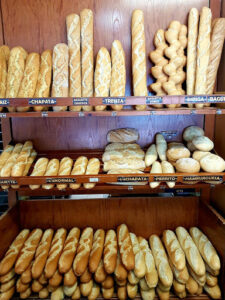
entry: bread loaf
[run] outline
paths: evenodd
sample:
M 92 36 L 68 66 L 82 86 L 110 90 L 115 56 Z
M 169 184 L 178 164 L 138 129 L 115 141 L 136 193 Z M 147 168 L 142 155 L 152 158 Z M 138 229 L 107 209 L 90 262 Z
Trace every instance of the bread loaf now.
M 59 259 L 61 254 L 63 250 L 64 243 L 66 238 L 66 229 L 62 228 L 61 228 L 57 230 L 54 236 L 52 241 L 51 246 L 48 257 L 46 263 L 44 271 L 45 277 L 49 279 L 50 278 L 53 276 L 57 268 Z
M 79 241 L 80 233 L 80 229 L 76 227 L 75 227 L 71 229 L 66 239 L 64 246 L 63 251 L 61 255 L 59 260 L 58 267 L 60 273 L 65 273 L 69 271 L 72 266 L 73 261 L 76 253 L 77 247 Z
M 220 268 L 221 266 L 219 257 L 215 249 L 212 244 L 206 236 L 196 227 L 192 227 L 190 230 L 190 234 L 200 253 L 203 258 L 210 267 L 212 269 L 216 271 L 220 270 Z
M 54 97 L 68 97 L 68 63 L 69 59 L 68 46 L 65 44 L 61 43 L 56 45 L 55 46 L 53 50 L 53 79 L 51 96 Z M 52 108 L 55 111 L 64 111 L 68 108 L 65 106 L 56 106 Z
M 200 163 L 202 169 L 206 172 L 223 172 L 225 168 L 225 161 L 220 156 L 213 154 L 210 153 L 205 156 L 201 158 Z
M 199 162 L 195 160 L 192 158 L 182 158 L 177 160 L 175 165 L 177 172 L 190 173 L 198 173 L 200 170 L 200 166 Z
M 144 159 L 145 154 L 143 150 L 139 149 L 124 149 L 120 150 L 117 150 L 105 151 L 102 157 L 102 161 L 104 162 L 112 160 L 116 160 L 125 158 L 130 159 Z
M 146 57 L 145 40 L 144 23 L 144 15 L 143 11 L 139 10 L 134 10 L 132 14 L 132 22 L 131 26 L 132 40 L 132 64 L 133 86 L 133 90 L 134 96 L 148 96 L 147 86 Z M 146 110 L 146 105 L 136 105 L 136 110 Z
M 153 300 L 155 297 L 155 290 L 156 289 L 152 288 L 147 291 L 142 290 L 140 291 L 141 293 L 141 298 L 144 300 Z
M 29 98 L 34 96 L 37 83 L 40 65 L 40 55 L 37 53 L 30 53 L 27 57 L 23 76 L 19 90 L 17 97 L 22 98 Z M 22 112 L 24 112 L 29 110 L 29 106 L 27 107 L 17 107 L 17 111 Z
M 33 170 L 30 176 L 44 176 L 49 160 L 46 158 L 39 158 L 36 162 L 34 166 Z M 37 189 L 41 186 L 39 185 L 29 185 L 30 189 L 35 190 L 33 189 Z
M 77 253 L 73 263 L 73 267 L 75 275 L 77 276 L 81 276 L 84 272 L 87 267 L 90 253 L 91 251 L 93 239 L 93 229 L 89 227 L 88 227 L 83 230 L 83 231 L 80 238 L 77 250 Z
M 111 53 L 112 67 L 110 87 L 110 96 L 113 97 L 121 97 L 125 96 L 126 80 L 126 74 L 125 59 L 125 55 L 121 42 L 117 40 L 114 40 L 112 44 Z M 123 105 L 112 105 L 113 110 L 121 110 L 123 109 Z
M 2 168 L 3 167 L 10 156 L 14 148 L 15 147 L 11 145 L 7 145 L 6 148 L 5 146 L 0 156 L 0 173 Z
M 91 292 L 88 296 L 88 300 L 93 300 L 97 299 L 100 293 L 100 286 L 94 282 L 92 288 Z
M 87 267 L 84 272 L 80 277 L 80 281 L 81 283 L 85 283 L 89 282 L 92 278 L 92 273 L 90 272 L 88 267 Z
M 4 275 L 0 276 L 0 283 L 5 283 L 11 280 L 15 275 L 15 272 L 13 267 L 9 272 Z
M 7 77 L 7 62 L 5 54 L 3 48 L 5 46 L 1 46 L 0 49 L 0 98 L 5 98 L 6 91 Z M 0 107 L 0 111 L 2 111 L 3 107 Z
M 29 284 L 23 284 L 21 280 L 21 278 L 19 278 L 16 283 L 16 291 L 19 293 L 25 292 L 27 289 L 28 287 L 29 289 Z
M 134 299 L 137 295 L 138 289 L 138 285 L 131 285 L 129 282 L 127 285 L 127 294 L 130 299 Z
M 80 50 L 80 19 L 79 15 L 75 14 L 71 14 L 66 17 L 67 34 L 67 38 L 69 50 L 69 96 L 72 97 L 81 97 L 81 71 Z M 70 110 L 73 111 L 79 111 L 81 110 L 81 106 L 70 106 Z
M 43 288 L 42 284 L 40 284 L 38 280 L 33 280 L 31 287 L 32 291 L 36 293 L 40 293 L 38 292 Z
M 131 270 L 130 272 L 129 270 L 128 277 L 127 276 L 129 283 L 133 285 L 138 284 L 140 280 L 135 274 L 133 270 Z M 126 285 L 126 282 L 125 283 Z
M 108 97 L 109 95 L 110 84 L 111 78 L 111 60 L 110 55 L 108 51 L 105 47 L 101 47 L 97 55 L 94 79 L 95 91 L 95 97 Z M 95 110 L 100 111 L 105 110 L 106 106 L 104 105 L 100 105 L 95 107 Z
M 123 281 L 123 286 L 125 283 L 126 279 L 128 275 L 127 271 L 123 264 L 122 265 L 121 255 L 120 257 L 120 253 L 118 250 L 117 258 L 117 262 L 116 267 L 114 272 L 117 282 L 118 285 L 118 281 Z
M 32 274 L 31 269 L 32 271 L 32 266 L 33 262 L 31 262 L 27 269 L 21 274 L 21 280 L 23 284 L 27 284 L 31 282 L 32 280 Z
M 137 130 L 132 128 L 123 128 L 119 129 L 116 129 L 112 130 L 107 133 L 107 141 L 110 143 L 132 143 L 137 142 L 139 138 L 139 134 Z
M 114 291 L 114 287 L 113 287 L 109 289 L 102 288 L 102 294 L 104 299 L 111 299 L 113 296 Z
M 206 286 L 205 284 L 204 289 L 209 296 L 213 299 L 221 299 L 221 291 L 219 285 L 213 286 L 215 287 L 209 287 L 207 284 Z
M 107 275 L 106 279 L 102 282 L 102 287 L 106 289 L 112 288 L 114 285 L 114 281 L 112 276 L 111 275 Z
M 119 169 L 115 170 L 110 170 L 106 173 L 109 174 L 144 174 L 143 172 L 138 170 L 132 169 Z M 134 182 L 135 181 L 131 182 L 133 181 L 129 182 L 112 182 L 108 184 L 125 185 L 145 185 L 149 182 L 145 181 L 142 181 L 138 182 L 140 181 Z
M 25 299 L 29 298 L 32 292 L 30 287 L 29 287 L 23 292 L 21 292 L 19 297 L 21 298 L 19 299 Z
M 144 171 L 145 167 L 145 162 L 141 159 L 131 159 L 123 158 L 121 159 L 113 160 L 105 162 L 104 165 L 104 171 L 106 172 L 112 170 L 129 169 L 139 170 Z
M 117 295 L 119 300 L 126 300 L 127 298 L 127 287 L 125 286 L 118 286 L 117 289 Z
M 42 52 L 41 56 L 39 73 L 37 81 L 36 89 L 34 94 L 34 98 L 42 98 L 49 97 L 50 95 L 50 89 L 52 73 L 52 51 L 50 50 L 46 50 Z M 44 110 L 44 106 L 34 106 L 34 110 L 36 111 L 40 111 Z
M 136 235 L 134 233 L 130 233 L 130 236 L 133 248 L 133 252 L 135 257 L 135 261 L 134 272 L 137 277 L 140 278 L 144 277 L 146 272 L 146 266 L 144 256 L 144 254 L 139 244 L 139 242 Z
M 104 268 L 103 260 L 101 259 L 98 266 L 96 271 L 94 275 L 94 278 L 96 282 L 101 283 L 106 279 L 107 275 L 107 274 Z
M 47 299 L 49 295 L 49 292 L 47 288 L 46 287 L 42 288 L 39 292 L 39 298 L 42 299 Z
M 97 175 L 99 173 L 100 169 L 100 162 L 98 158 L 91 158 L 88 162 L 86 172 L 85 174 L 88 175 Z M 95 186 L 95 184 L 93 183 L 84 183 L 84 188 L 89 189 L 94 188 Z
M 210 274 L 211 273 L 206 272 L 206 284 L 211 287 L 212 287 L 218 284 L 218 279 L 217 277 Z
M 123 264 L 126 268 L 129 272 L 129 270 L 133 270 L 135 266 L 135 259 L 130 236 L 129 231 L 126 225 L 125 224 L 121 224 L 121 225 L 117 227 L 117 236 L 118 242 L 121 258 Z
M 219 67 L 220 60 L 221 58 L 224 41 L 225 35 L 225 18 L 219 18 L 215 20 L 212 30 L 210 49 L 209 61 L 207 69 L 206 94 L 213 94 L 214 87 L 215 85 L 217 72 Z
M 14 286 L 15 286 L 16 280 L 16 278 L 15 277 L 11 279 L 7 282 L 1 284 L 0 291 L 2 293 L 6 292 L 8 290 Z
M 167 161 L 162 161 L 161 165 L 162 169 L 162 173 L 169 173 L 174 174 L 175 172 L 174 168 L 172 164 L 173 163 L 171 163 Z M 170 181 L 168 182 L 167 180 L 166 184 L 167 184 L 169 188 L 173 188 L 175 186 L 175 182 L 174 181 Z
M 156 149 L 159 157 L 161 161 L 165 161 L 166 159 L 167 142 L 166 141 L 163 135 L 161 134 L 157 134 L 156 137 Z
M 82 97 L 92 97 L 94 93 L 93 84 L 94 65 L 93 42 L 93 14 L 92 10 L 88 9 L 83 9 L 80 14 L 81 30 L 81 57 L 82 79 L 82 84 L 81 82 L 82 90 Z M 88 111 L 92 110 L 92 106 L 83 106 L 83 110 Z
M 214 144 L 208 137 L 204 136 L 200 136 L 193 138 L 192 143 L 197 150 L 204 151 L 210 151 L 214 148 Z
M 205 265 L 203 260 L 196 246 L 191 237 L 185 228 L 181 227 L 177 227 L 176 232 L 177 237 L 180 244 L 185 254 L 187 260 L 189 264 L 193 270 L 196 274 L 196 275 L 201 276 L 205 274 Z
M 82 296 L 86 297 L 90 294 L 93 287 L 93 280 L 91 280 L 87 283 L 81 283 L 80 285 L 80 289 Z
M 59 165 L 59 160 L 57 159 L 51 159 L 48 163 L 44 176 L 48 177 L 52 176 L 56 176 L 58 175 Z M 43 183 L 42 188 L 48 190 L 53 188 L 54 186 L 54 184 L 44 184 Z
M 80 287 L 78 285 L 75 291 L 72 296 L 72 299 L 75 300 L 79 300 L 81 297 Z
M 190 126 L 186 128 L 183 133 L 183 138 L 186 142 L 190 142 L 196 137 L 200 136 L 204 136 L 204 130 L 201 128 L 197 126 Z
M 173 264 L 170 258 L 169 259 L 169 263 L 174 276 L 177 281 L 182 284 L 186 284 L 186 282 L 187 282 L 189 278 L 189 274 L 188 271 L 186 264 L 184 268 L 184 269 L 180 271 L 177 270 Z
M 103 254 L 103 259 L 105 271 L 109 274 L 111 274 L 115 271 L 117 259 L 117 238 L 116 233 L 115 231 L 111 229 L 112 230 L 108 230 L 105 237 L 104 249 Z
M 155 261 L 156 267 L 158 271 L 159 278 L 163 285 L 167 287 L 171 287 L 173 280 L 173 276 L 168 260 L 166 253 L 161 241 L 157 235 L 151 235 L 149 241 L 154 259 Z
M 163 233 L 163 241 L 166 248 L 168 254 L 173 264 L 178 271 L 182 271 L 185 267 L 186 264 L 185 255 L 180 245 L 174 232 L 170 230 L 165 230 Z
M 10 300 L 12 298 L 15 291 L 15 286 L 12 287 L 8 290 L 7 291 L 0 294 L 0 300 Z
M 151 173 L 161 174 L 162 172 L 162 168 L 160 162 L 156 161 L 155 161 L 152 166 L 150 172 Z M 151 188 L 155 188 L 159 186 L 160 184 L 160 182 L 150 182 L 149 184 Z
M 64 276 L 64 286 L 71 286 L 75 284 L 77 280 L 77 278 L 74 273 L 73 268 L 69 268 L 71 269 L 65 273 Z
M 40 284 L 45 285 L 48 283 L 48 280 L 45 278 L 44 271 L 39 278 L 36 280 L 38 280 Z
M 85 174 L 88 162 L 88 161 L 87 157 L 81 156 L 79 157 L 78 157 L 71 172 L 71 175 L 83 175 Z M 69 185 L 71 189 L 77 189 L 82 185 L 80 184 L 75 184 L 77 183 L 73 184 L 73 183 Z
M 190 157 L 190 152 L 185 146 L 181 144 L 176 144 L 178 145 L 174 145 L 167 150 L 166 155 L 168 160 L 171 161 L 176 161 L 181 158 L 186 158 Z
M 63 287 L 64 293 L 66 296 L 71 297 L 75 291 L 77 287 L 77 282 L 72 286 L 65 286 Z
M 63 176 L 70 175 L 73 164 L 73 160 L 72 159 L 68 157 L 64 157 L 60 162 L 58 173 L 58 176 Z M 66 189 L 67 185 L 68 184 L 57 184 L 57 188 L 60 190 Z
M 33 149 L 31 152 L 30 156 L 27 161 L 26 165 L 23 172 L 23 176 L 27 176 L 28 173 L 33 162 L 36 158 L 37 154 L 37 152 Z
M 150 166 L 157 160 L 158 156 L 155 144 L 152 144 L 148 149 L 145 155 L 145 163 L 148 168 Z
M 64 296 L 63 287 L 61 286 L 59 287 L 52 292 L 51 296 L 51 300 L 63 300 L 64 298 Z
M 106 146 L 105 151 L 120 150 L 128 149 L 137 150 L 142 148 L 137 144 L 135 143 L 129 143 L 131 144 L 127 143 L 127 144 L 115 142 L 113 143 L 111 143 Z
M 105 233 L 103 229 L 97 229 L 95 233 L 93 239 L 93 243 L 92 248 L 89 259 L 89 268 L 90 272 L 95 273 L 95 271 L 96 271 L 102 256 L 103 250 L 104 245 Z

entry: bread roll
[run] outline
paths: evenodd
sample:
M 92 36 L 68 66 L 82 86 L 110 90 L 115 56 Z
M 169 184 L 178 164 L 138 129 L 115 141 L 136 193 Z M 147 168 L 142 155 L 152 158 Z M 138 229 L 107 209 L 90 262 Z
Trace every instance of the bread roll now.
M 129 143 L 125 144 L 116 142 L 108 144 L 105 148 L 105 151 L 119 150 L 130 149 L 134 150 L 141 149 L 141 148 L 138 144 L 134 143 Z
M 204 136 L 204 130 L 201 128 L 197 126 L 190 126 L 186 128 L 183 133 L 183 138 L 186 142 L 190 142 L 196 137 L 200 136 Z
M 63 176 L 70 175 L 73 164 L 73 160 L 69 157 L 64 157 L 60 162 L 58 173 L 58 176 Z M 66 189 L 67 185 L 68 184 L 57 184 L 57 188 L 60 190 Z
M 82 79 L 82 97 L 93 97 L 94 92 L 93 85 L 94 64 L 93 49 L 93 14 L 92 10 L 88 9 L 83 9 L 80 14 L 81 30 L 81 57 Z M 92 106 L 83 106 L 83 110 L 88 111 L 92 110 Z
M 63 287 L 61 286 L 59 287 L 52 292 L 51 296 L 51 300 L 63 300 L 64 298 L 64 296 Z
M 40 293 L 38 292 L 43 288 L 42 284 L 40 284 L 38 280 L 33 280 L 31 287 L 32 291 L 36 293 Z
M 213 286 L 215 287 L 209 287 L 207 284 L 206 286 L 205 284 L 204 289 L 209 296 L 213 299 L 221 299 L 221 291 L 219 285 Z
M 79 300 L 81 297 L 80 287 L 78 285 L 75 291 L 72 296 L 72 299 L 75 300 Z
M 158 156 L 155 144 L 152 144 L 148 149 L 145 155 L 145 163 L 148 168 L 150 166 L 157 160 Z
M 129 169 L 140 170 L 144 171 L 145 167 L 145 162 L 141 159 L 131 159 L 123 158 L 121 159 L 113 160 L 105 162 L 104 165 L 104 171 L 106 172 L 112 170 L 117 170 L 117 171 L 121 169 Z
M 4 275 L 0 276 L 0 283 L 5 283 L 9 281 L 15 276 L 15 272 L 14 268 L 12 269 L 7 273 Z
M 61 43 L 61 44 L 56 44 L 53 50 L 53 79 L 51 96 L 54 97 L 68 97 L 69 93 L 68 92 L 68 63 L 69 59 L 68 46 L 65 44 Z M 52 108 L 55 111 L 64 111 L 68 108 L 65 106 L 56 106 Z
M 145 264 L 146 268 L 145 279 L 149 288 L 153 288 L 157 286 L 158 280 L 158 274 L 156 269 L 155 262 L 153 257 L 152 252 L 149 247 L 147 240 L 141 237 L 138 237 L 138 242 L 139 240 L 140 247 L 144 254 Z
M 80 50 L 80 19 L 79 15 L 75 14 L 71 14 L 66 17 L 67 34 L 67 38 L 69 50 L 69 96 L 72 97 L 81 97 L 81 71 Z M 79 111 L 81 110 L 81 106 L 70 106 L 70 110 L 73 111 Z
M 39 298 L 43 299 L 47 299 L 49 295 L 49 292 L 47 288 L 46 287 L 42 288 L 39 292 Z
M 105 231 L 102 229 L 97 229 L 95 233 L 93 239 L 93 243 L 92 248 L 89 259 L 89 268 L 90 272 L 95 273 L 95 271 L 96 271 L 102 256 L 104 244 L 105 235 Z
M 217 277 L 210 274 L 211 273 L 206 272 L 206 284 L 211 287 L 212 287 L 218 284 L 218 279 Z
M 21 292 L 19 297 L 21 298 L 19 299 L 25 299 L 29 298 L 32 292 L 30 287 L 28 287 L 26 291 L 22 292 Z
M 118 242 L 121 258 L 123 264 L 126 268 L 128 270 L 133 270 L 135 266 L 135 258 L 132 246 L 132 244 L 128 228 L 127 227 L 125 224 L 121 224 L 121 225 L 117 227 L 117 234 Z
M 35 279 L 39 278 L 41 275 L 43 271 L 48 255 L 50 249 L 51 243 L 53 237 L 53 233 L 54 233 L 52 229 L 46 229 L 44 233 L 36 251 L 34 261 L 33 263 L 31 273 L 32 271 L 32 277 Z
M 168 260 L 166 253 L 161 241 L 157 235 L 151 235 L 149 239 L 149 241 L 154 259 L 155 261 L 156 267 L 158 271 L 159 278 L 163 285 L 167 287 L 171 287 L 173 280 L 173 276 Z
M 161 161 L 165 161 L 166 159 L 167 142 L 166 141 L 162 134 L 157 134 L 156 137 L 156 149 L 159 157 Z
M 171 173 L 171 174 L 175 173 L 174 167 L 173 166 L 170 162 L 166 161 L 162 161 L 161 165 L 162 169 L 162 173 Z M 169 188 L 173 188 L 175 186 L 175 182 L 171 181 L 167 182 L 169 181 L 166 182 Z
M 132 22 L 131 26 L 132 40 L 132 64 L 133 86 L 133 90 L 134 96 L 148 96 L 147 86 L 146 57 L 145 40 L 144 23 L 144 15 L 143 11 L 139 10 L 134 10 L 132 14 Z M 136 105 L 136 110 L 146 110 L 146 105 Z
M 168 254 L 173 264 L 178 271 L 182 271 L 185 267 L 186 263 L 185 256 L 184 252 L 181 247 L 174 232 L 170 230 L 165 230 L 163 233 L 163 241 L 166 248 Z
M 210 49 L 209 61 L 207 71 L 206 94 L 213 94 L 214 87 L 215 85 L 217 72 L 219 67 L 220 60 L 221 58 L 224 41 L 225 35 L 225 18 L 219 18 L 215 20 L 212 30 Z
M 61 228 L 57 230 L 52 241 L 51 246 L 48 257 L 46 263 L 44 271 L 45 277 L 49 279 L 50 278 L 53 276 L 57 268 L 59 259 L 61 254 L 63 250 L 63 246 L 66 238 L 66 229 L 62 228 Z
M 209 152 L 208 152 L 196 150 L 197 151 L 194 151 L 193 155 L 192 153 L 192 158 L 198 161 L 202 160 L 200 159 L 207 155 L 211 153 Z
M 71 297 L 75 291 L 77 287 L 77 282 L 72 286 L 65 286 L 63 287 L 64 293 L 66 296 Z
M 194 95 L 195 93 L 195 81 L 196 71 L 197 51 L 197 46 L 198 30 L 199 14 L 197 9 L 196 8 L 192 8 L 189 12 L 188 21 L 188 35 L 187 56 L 187 68 L 186 75 L 187 95 Z
M 8 290 L 14 286 L 15 286 L 16 280 L 16 278 L 15 277 L 11 279 L 7 282 L 1 284 L 0 291 L 2 293 L 6 292 Z
M 93 286 L 93 280 L 91 280 L 87 283 L 81 283 L 80 285 L 80 289 L 82 296 L 86 297 L 91 293 Z
M 213 154 L 209 153 L 211 154 L 208 154 L 202 158 L 201 157 L 200 164 L 202 169 L 206 172 L 223 172 L 225 168 L 225 162 L 220 156 Z
M 138 289 L 138 285 L 131 285 L 129 282 L 127 285 L 127 294 L 130 299 L 134 299 L 137 295 Z
M 16 291 L 19 293 L 25 292 L 29 287 L 29 284 L 24 284 L 21 282 L 21 278 L 19 278 L 16 283 Z
M 37 53 L 30 53 L 27 57 L 23 76 L 19 90 L 17 97 L 20 98 L 29 98 L 34 96 L 37 83 L 40 65 L 40 55 Z M 17 111 L 22 112 L 28 111 L 29 110 L 29 106 L 27 107 L 17 107 Z
M 160 162 L 156 161 L 155 161 L 152 166 L 150 172 L 151 173 L 161 174 L 162 172 L 162 168 Z M 159 186 L 160 184 L 160 182 L 150 182 L 149 184 L 151 188 L 155 188 Z
M 57 159 L 51 159 L 48 163 L 44 176 L 48 177 L 49 176 L 56 176 L 58 175 L 59 165 L 59 160 Z M 54 184 L 44 184 L 43 183 L 42 188 L 48 190 L 53 188 L 54 186 Z
M 32 274 L 31 269 L 32 271 L 32 266 L 33 262 L 31 262 L 27 269 L 21 274 L 21 279 L 22 283 L 26 284 L 31 282 L 32 280 Z
M 102 294 L 104 299 L 111 299 L 113 296 L 114 291 L 114 287 L 113 287 L 109 289 L 102 288 Z
M 122 150 L 117 150 L 105 151 L 102 157 L 102 161 L 104 162 L 112 160 L 116 160 L 125 158 L 130 159 L 144 159 L 145 155 L 144 151 L 141 149 L 120 149 Z
M 156 289 L 152 288 L 150 289 L 146 291 L 145 291 L 141 289 L 141 298 L 144 300 L 153 300 L 155 297 L 155 290 Z
M 196 149 L 202 151 L 210 151 L 214 148 L 214 144 L 208 137 L 204 136 L 197 136 L 199 137 L 195 137 L 192 141 L 193 144 Z
M 18 96 L 18 94 L 20 86 L 22 80 L 25 67 L 25 61 L 27 56 L 27 52 L 21 47 L 15 47 L 11 49 L 10 54 L 8 65 L 7 85 L 6 90 L 6 98 L 14 98 Z M 16 110 L 15 107 L 10 107 L 8 108 L 9 112 L 13 112 Z
M 42 98 L 49 97 L 50 95 L 50 89 L 52 73 L 52 51 L 50 50 L 46 50 L 42 52 L 41 57 L 39 74 L 38 76 L 36 88 L 34 95 L 34 98 Z M 44 106 L 34 106 L 34 111 L 40 111 L 44 110 Z
M 36 162 L 34 166 L 33 170 L 30 176 L 44 176 L 45 172 L 46 171 L 49 160 L 46 158 L 39 158 Z M 35 190 L 33 189 L 37 189 L 41 186 L 39 185 L 29 185 L 30 189 Z
M 110 96 L 113 97 L 121 97 L 125 96 L 126 78 L 125 56 L 125 55 L 121 42 L 117 40 L 114 40 L 112 44 L 111 52 L 112 66 L 111 78 L 110 87 Z M 112 105 L 113 110 L 121 110 L 123 109 L 123 105 Z
M 77 253 L 73 263 L 73 267 L 75 275 L 77 276 L 81 276 L 84 272 L 87 267 L 90 253 L 91 251 L 93 239 L 93 229 L 89 227 L 88 227 L 83 230 L 83 231 L 80 238 L 77 250 Z
M 72 266 L 73 261 L 76 253 L 77 247 L 79 241 L 80 233 L 80 229 L 76 227 L 75 227 L 71 229 L 67 237 L 64 245 L 62 254 L 61 255 L 59 260 L 58 267 L 60 273 L 65 273 L 69 271 Z
M 133 248 L 133 252 L 135 257 L 135 261 L 134 272 L 137 277 L 140 278 L 144 277 L 146 272 L 146 266 L 145 261 L 144 254 L 139 244 L 139 242 L 136 235 L 134 233 L 130 233 L 130 236 Z
M 115 231 L 111 229 L 112 230 L 108 230 L 105 237 L 104 249 L 103 254 L 103 261 L 105 270 L 108 274 L 112 274 L 115 271 L 117 259 L 117 238 L 116 233 Z
M 116 129 L 112 130 L 107 133 L 107 141 L 110 143 L 133 143 L 137 142 L 139 138 L 139 134 L 137 130 L 132 128 L 124 128 L 120 129 Z
M 119 300 L 126 300 L 127 298 L 127 287 L 125 286 L 118 286 L 117 289 L 117 296 Z
M 90 272 L 88 267 L 87 267 L 84 272 L 80 277 L 80 281 L 81 283 L 85 283 L 89 282 L 92 278 L 92 273 Z
M 10 156 L 14 148 L 15 147 L 11 145 L 7 145 L 6 148 L 5 146 L 0 156 L 0 173 L 2 168 L 3 167 Z
M 27 240 L 26 240 L 15 265 L 15 271 L 17 274 L 21 274 L 27 269 L 31 262 L 34 256 L 39 243 L 41 239 L 43 233 L 41 229 L 34 229 L 31 233 Z
M 219 257 L 215 249 L 212 244 L 209 240 L 206 235 L 205 235 L 196 227 L 192 227 L 190 230 L 190 234 L 200 253 L 203 258 L 210 267 L 212 269 L 216 271 L 220 270 L 220 268 L 221 266 Z
M 83 156 L 79 156 L 81 157 L 78 157 L 71 172 L 71 175 L 83 175 L 85 174 L 88 162 L 88 161 L 87 157 Z M 73 183 L 69 185 L 71 189 L 77 189 L 82 185 L 80 184 L 73 184 Z
M 37 154 L 37 152 L 33 149 L 31 152 L 30 156 L 27 161 L 26 165 L 23 172 L 23 176 L 27 176 L 27 175 L 29 172 L 31 166 L 33 162 L 36 158 Z
M 110 84 L 111 78 L 111 60 L 110 55 L 108 51 L 105 47 L 101 47 L 97 55 L 96 62 L 94 79 L 95 91 L 95 97 L 108 97 L 109 95 Z M 100 111 L 105 110 L 106 106 L 106 105 L 95 106 L 95 110 Z
M 190 157 L 190 152 L 185 146 L 178 144 L 176 145 L 174 145 L 167 150 L 166 155 L 168 160 L 172 161 L 176 161 L 181 158 L 186 158 Z
M 88 162 L 86 172 L 85 174 L 88 175 L 95 175 L 99 174 L 100 168 L 100 162 L 98 158 L 91 158 Z M 94 188 L 96 184 L 92 183 L 84 183 L 84 188 L 89 189 Z
M 191 158 L 182 158 L 178 160 L 177 160 L 175 165 L 177 172 L 190 173 L 198 173 L 200 170 L 200 166 L 199 162 Z
M 179 242 L 185 254 L 187 260 L 192 269 L 196 274 L 196 275 L 201 276 L 205 274 L 205 265 L 203 260 L 194 242 L 189 234 L 185 228 L 181 227 L 177 227 L 176 230 L 176 234 Z
M 73 269 L 72 267 L 69 271 L 64 274 L 64 285 L 66 286 L 70 286 L 74 285 L 77 280 L 77 278 L 74 273 Z
M 116 268 L 114 272 L 117 282 L 118 280 L 121 281 L 125 281 L 128 275 L 127 271 L 123 264 L 122 263 L 120 252 L 118 251 L 117 257 L 117 261 Z
M 111 275 L 107 275 L 106 279 L 102 282 L 102 287 L 106 289 L 112 288 L 114 285 L 114 280 L 112 276 Z

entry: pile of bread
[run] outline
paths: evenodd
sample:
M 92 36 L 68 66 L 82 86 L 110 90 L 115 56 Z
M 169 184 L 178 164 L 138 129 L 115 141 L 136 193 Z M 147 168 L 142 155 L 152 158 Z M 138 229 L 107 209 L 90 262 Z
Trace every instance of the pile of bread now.
M 154 44 L 156 48 L 154 51 L 150 52 L 149 56 L 154 65 L 151 69 L 152 74 L 157 81 L 150 85 L 151 90 L 160 96 L 165 95 L 196 95 L 213 94 L 214 87 L 216 82 L 216 77 L 221 57 L 225 35 L 225 18 L 218 18 L 212 21 L 212 13 L 209 7 L 203 7 L 200 14 L 196 8 L 192 8 L 189 13 L 188 22 L 188 27 L 177 21 L 172 21 L 166 31 L 159 29 L 154 36 Z M 182 83 L 186 80 L 186 92 L 182 87 Z M 205 104 L 196 104 L 196 108 L 202 108 Z M 174 104 L 166 106 L 172 108 L 178 105 Z M 184 51 L 187 47 L 187 57 Z M 186 65 L 186 74 L 183 69 Z M 162 107 L 162 105 L 156 105 L 156 107 Z M 190 104 L 187 106 L 191 107 L 194 105 Z
M 217 278 L 221 267 L 219 257 L 214 247 L 205 235 L 196 227 L 192 227 L 189 234 L 185 228 L 179 226 L 176 230 L 176 234 L 170 230 L 164 230 L 161 240 L 158 235 L 151 235 L 149 241 L 130 232 L 124 223 L 117 228 L 117 232 L 111 229 L 106 232 L 102 229 L 94 230 L 88 226 L 81 232 L 79 228 L 75 227 L 68 232 L 63 227 L 54 232 L 51 228 L 44 231 L 40 229 L 35 229 L 31 232 L 27 229 L 22 230 L 11 245 L 0 263 L 1 300 L 9 300 L 16 290 L 22 299 L 28 298 L 32 292 L 39 293 L 39 298 L 48 298 L 50 292 L 52 300 L 62 300 L 65 295 L 74 299 L 80 299 L 81 295 L 91 300 L 96 299 L 102 293 L 103 298 L 110 299 L 116 292 L 119 299 L 124 300 L 128 297 L 132 299 L 136 297 L 139 289 L 142 299 L 154 299 L 156 290 L 160 300 L 169 299 L 171 289 L 180 298 L 185 298 L 187 294 L 200 295 L 204 290 L 214 299 L 222 298 Z

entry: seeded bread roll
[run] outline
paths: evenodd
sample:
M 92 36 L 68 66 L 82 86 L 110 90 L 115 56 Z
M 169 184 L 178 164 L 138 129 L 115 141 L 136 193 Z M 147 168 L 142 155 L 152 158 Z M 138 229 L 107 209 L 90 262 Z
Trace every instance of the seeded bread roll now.
M 192 143 L 197 150 L 203 151 L 207 152 L 212 150 L 214 148 L 214 144 L 208 137 L 204 136 L 197 136 L 199 137 L 195 137 L 192 141 Z
M 202 169 L 206 172 L 223 172 L 225 168 L 225 161 L 219 156 L 211 153 L 201 158 L 200 163 Z
M 89 259 L 89 266 L 90 272 L 95 273 L 99 264 L 100 260 L 102 256 L 104 244 L 105 235 L 105 231 L 102 229 L 98 229 L 95 233 L 93 239 L 93 243 L 92 248 Z
M 177 172 L 192 173 L 198 173 L 200 170 L 200 165 L 198 161 L 191 158 L 182 158 L 178 160 L 177 160 L 175 165 Z
M 104 246 L 103 257 L 104 267 L 105 269 L 108 274 L 112 274 L 115 271 L 117 259 L 117 239 L 116 232 L 113 230 L 108 230 L 106 234 Z

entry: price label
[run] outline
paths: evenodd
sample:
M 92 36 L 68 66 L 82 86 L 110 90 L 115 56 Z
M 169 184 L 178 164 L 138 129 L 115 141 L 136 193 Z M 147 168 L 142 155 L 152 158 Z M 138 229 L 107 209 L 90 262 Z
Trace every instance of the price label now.
M 159 132 L 166 138 L 164 139 L 170 139 L 175 138 L 178 134 L 179 133 L 175 130 L 170 130 L 172 131 L 163 131 Z
M 47 111 L 43 111 L 41 114 L 42 117 L 48 117 L 48 112 Z
M 214 95 L 212 96 L 208 96 L 208 102 L 211 103 L 218 103 L 225 102 L 225 96 L 223 95 L 224 96 L 220 95 L 216 96 L 218 95 Z
M 44 106 L 42 105 L 47 106 L 52 106 L 57 104 L 57 102 L 56 98 L 30 98 L 29 101 L 29 105 L 36 106 L 41 106 L 39 105 Z
M 117 116 L 117 111 L 112 111 L 112 115 L 113 117 Z
M 7 114 L 5 113 L 0 113 L 0 118 L 6 118 L 7 116 Z
M 17 186 L 18 182 L 16 180 L 6 179 L 0 179 L 0 184 L 2 185 L 6 184 L 7 185 L 11 185 L 11 184 L 15 185 L 16 184 Z
M 207 96 L 199 96 L 193 95 L 195 96 L 185 96 L 185 103 L 206 103 L 207 101 Z
M 124 97 L 107 97 L 102 99 L 102 103 L 108 105 L 117 105 L 126 104 L 126 98 Z
M 223 182 L 223 176 L 211 175 L 204 175 L 196 176 L 192 175 L 194 176 L 184 176 L 183 179 L 184 182 L 195 181 L 210 181 Z
M 89 105 L 89 98 L 81 97 L 83 98 L 73 98 L 73 105 L 76 106 Z
M 10 104 L 9 99 L 0 98 L 0 106 L 9 106 Z
M 150 97 L 146 97 L 146 104 L 161 104 L 163 103 L 163 99 L 162 97 L 154 96 L 148 96 Z
M 79 114 L 79 117 L 84 117 L 85 116 L 84 112 L 80 111 L 82 112 L 79 112 L 78 116 Z
M 177 180 L 177 176 L 154 176 L 154 181 L 158 182 L 162 182 L 171 181 L 176 182 Z
M 62 183 L 75 183 L 76 181 L 76 179 L 74 178 L 46 178 L 46 183 L 51 183 L 55 184 Z
M 123 183 L 129 182 L 127 183 L 132 182 L 144 182 L 148 181 L 147 182 L 149 181 L 149 177 L 139 176 L 130 176 L 128 177 L 119 177 L 117 178 L 117 182 L 125 182 Z
M 99 178 L 89 178 L 89 182 L 99 182 Z

